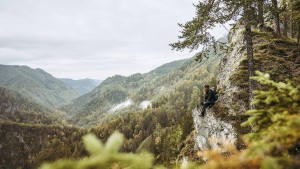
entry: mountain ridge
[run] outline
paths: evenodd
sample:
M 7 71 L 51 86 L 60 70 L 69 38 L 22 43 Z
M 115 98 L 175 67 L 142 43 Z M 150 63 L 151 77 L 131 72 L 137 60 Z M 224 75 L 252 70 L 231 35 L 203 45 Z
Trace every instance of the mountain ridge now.
M 81 95 L 83 95 L 91 91 L 96 87 L 103 81 L 101 80 L 96 80 L 88 78 L 75 80 L 74 79 L 66 78 L 60 78 L 58 79 L 62 81 L 66 84 L 72 88 L 78 93 Z
M 50 74 L 39 68 L 37 69 L 33 69 L 27 66 L 7 65 L 0 65 L 0 86 L 14 90 L 31 99 L 50 108 L 54 108 L 58 105 L 66 103 L 78 96 L 75 90 L 66 85 L 61 81 L 57 79 Z
M 24 123 L 29 124 L 52 124 L 56 123 L 57 125 L 59 115 L 55 113 L 55 112 L 48 108 L 38 104 L 33 101 L 28 99 L 24 97 L 19 93 L 6 88 L 0 87 L 0 121 Z

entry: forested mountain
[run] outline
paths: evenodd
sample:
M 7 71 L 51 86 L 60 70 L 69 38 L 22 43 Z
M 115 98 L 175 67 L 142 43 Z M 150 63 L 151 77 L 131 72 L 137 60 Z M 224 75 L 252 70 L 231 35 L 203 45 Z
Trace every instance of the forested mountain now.
M 162 96 L 166 96 L 175 91 L 177 86 L 181 86 L 184 82 L 186 88 L 190 88 L 192 92 L 192 86 L 200 86 L 203 82 L 212 80 L 217 73 L 217 65 L 221 55 L 217 55 L 202 63 L 198 63 L 194 62 L 194 58 L 172 62 L 159 67 L 151 72 L 143 74 L 135 74 L 128 77 L 118 76 L 114 76 L 107 79 L 91 92 L 74 100 L 73 104 L 63 107 L 63 110 L 71 114 L 72 116 L 70 122 L 77 125 L 84 126 L 92 126 L 107 118 L 102 117 L 120 113 L 122 114 L 126 112 L 143 110 L 148 107 L 156 107 Z M 202 77 L 201 83 L 199 82 Z
M 141 104 L 144 100 L 146 104 L 150 102 L 159 91 L 167 86 L 170 86 L 173 82 L 169 82 L 165 79 L 169 74 L 173 78 L 178 78 L 174 72 L 181 68 L 182 69 L 190 63 L 193 63 L 192 59 L 188 60 L 184 60 L 176 61 L 163 65 L 152 71 L 148 73 L 142 74 L 137 73 L 128 77 L 125 77 L 118 75 L 108 78 L 92 91 L 74 100 L 72 104 L 63 107 L 62 110 L 63 110 L 69 113 L 73 116 L 71 121 L 75 122 L 75 124 L 80 124 L 81 126 L 94 124 L 94 126 L 105 113 L 112 113 L 119 110 L 119 108 L 124 107 L 122 104 L 129 103 L 125 107 L 134 109 L 134 110 L 139 109 L 143 106 Z M 92 124 L 88 123 L 92 122 Z
M 14 90 L 18 92 L 24 96 L 30 98 L 36 102 L 51 108 L 66 103 L 72 99 L 73 99 L 78 95 L 75 90 L 70 87 L 61 81 L 57 79 L 48 73 L 41 69 L 33 69 L 26 66 L 18 66 L 0 65 L 0 86 Z
M 95 80 L 87 78 L 85 79 L 76 80 L 65 78 L 60 78 L 60 80 L 64 82 L 66 84 L 74 89 L 78 94 L 82 95 L 87 93 L 91 91 L 103 81 L 101 80 Z
M 59 124 L 57 118 L 58 118 L 58 114 L 51 110 L 32 101 L 24 97 L 20 94 L 14 91 L 1 87 L 0 88 L 0 121 L 13 122 L 32 124 L 52 124 L 56 123 Z

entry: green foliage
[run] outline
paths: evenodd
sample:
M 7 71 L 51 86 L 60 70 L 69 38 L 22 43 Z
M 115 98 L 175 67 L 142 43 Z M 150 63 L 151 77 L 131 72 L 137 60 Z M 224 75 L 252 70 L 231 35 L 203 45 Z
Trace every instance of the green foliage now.
M 0 122 L 0 135 L 3 137 L 0 137 L 1 150 L 6 153 L 0 153 L 0 168 L 36 168 L 46 161 L 53 161 L 62 158 L 76 159 L 85 155 L 85 153 L 83 150 L 83 145 L 81 141 L 81 137 L 87 133 L 86 131 L 78 128 L 72 127 L 62 126 L 34 124 L 35 125 L 30 124 L 5 122 Z
M 202 50 L 197 54 L 197 58 L 196 60 L 201 62 L 204 57 L 208 57 L 209 52 L 209 48 L 214 48 L 215 50 L 218 48 L 223 49 L 228 51 L 229 49 L 225 43 L 215 40 L 214 36 L 211 35 L 210 31 L 217 25 L 223 25 L 229 21 L 233 20 L 240 16 L 242 16 L 241 20 L 245 19 L 245 15 L 249 18 L 247 23 L 251 24 L 250 22 L 254 19 L 252 10 L 252 6 L 255 4 L 254 1 L 244 0 L 234 1 L 230 0 L 220 0 L 216 1 L 212 0 L 206 0 L 204 1 L 199 1 L 197 5 L 193 5 L 196 7 L 196 14 L 194 18 L 190 21 L 184 24 L 178 24 L 181 28 L 181 34 L 179 37 L 178 35 L 179 41 L 171 44 L 172 49 L 181 50 L 187 48 L 191 50 L 195 50 L 202 46 Z
M 251 116 L 243 125 L 244 126 L 248 125 L 253 126 L 253 133 L 246 135 L 246 139 L 249 144 L 251 151 L 250 152 L 255 155 L 261 155 L 267 154 L 279 156 L 283 156 L 287 154 L 289 149 L 296 145 L 299 140 L 300 136 L 300 86 L 297 86 L 291 82 L 284 83 L 282 82 L 275 82 L 269 79 L 269 75 L 258 72 L 257 73 L 258 76 L 252 78 L 260 83 L 260 84 L 269 86 L 271 88 L 266 91 L 255 91 L 255 96 L 253 104 L 258 106 L 258 110 L 251 110 L 246 113 Z
M 32 100 L 29 99 L 24 97 L 20 94 L 19 93 L 9 89 L 4 88 L 0 86 L 0 120 L 7 121 L 22 123 L 33 124 L 59 124 L 59 119 L 58 121 L 59 114 L 58 114 L 52 110 L 32 101 Z

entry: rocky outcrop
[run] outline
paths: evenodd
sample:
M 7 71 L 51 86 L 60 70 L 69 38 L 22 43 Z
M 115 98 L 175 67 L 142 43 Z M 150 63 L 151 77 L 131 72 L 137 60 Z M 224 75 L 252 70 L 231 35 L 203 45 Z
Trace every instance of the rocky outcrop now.
M 232 76 L 238 71 L 240 64 L 242 60 L 246 59 L 246 54 L 243 39 L 243 30 L 245 29 L 240 28 L 236 28 L 231 30 L 230 34 L 228 36 L 228 40 L 229 52 L 224 55 L 221 61 L 220 66 L 220 71 L 218 79 L 219 79 L 218 88 L 220 92 L 220 97 L 219 101 L 220 105 L 224 107 L 224 106 L 228 108 L 228 112 L 221 112 L 224 113 L 234 115 L 240 113 L 245 112 L 248 103 L 246 103 L 241 99 L 236 99 L 238 93 L 241 93 L 241 91 L 247 92 L 249 91 L 244 91 L 247 89 L 241 89 L 240 87 L 236 86 L 232 80 Z M 232 105 L 238 105 L 238 109 L 234 106 Z
M 245 114 L 249 105 L 249 83 L 248 63 L 246 55 L 243 33 L 244 29 L 237 25 L 230 32 L 228 36 L 228 51 L 224 53 L 220 65 L 218 80 L 219 101 L 207 112 L 207 116 L 203 118 L 198 117 L 195 109 L 193 113 L 195 129 L 195 139 L 196 149 L 202 150 L 218 146 L 218 142 L 225 140 L 236 144 L 238 148 L 242 148 L 244 146 L 242 141 L 240 140 L 240 136 L 251 131 L 250 127 L 244 128 L 240 125 L 249 118 Z M 288 79 L 299 83 L 300 70 L 299 65 L 300 62 L 299 57 L 300 49 L 298 44 L 288 39 L 281 39 L 277 37 L 271 32 L 262 32 L 254 29 L 253 32 L 254 69 L 262 72 L 269 73 L 272 78 L 279 82 Z M 257 83 L 254 83 L 254 90 L 265 90 L 262 86 Z
M 200 113 L 199 109 L 195 108 L 192 113 L 194 121 L 195 135 L 195 149 L 204 150 L 209 149 L 207 148 L 213 149 L 219 146 L 219 144 L 223 142 L 224 141 L 229 142 L 233 144 L 236 142 L 237 138 L 237 134 L 232 124 L 226 122 L 219 119 L 214 116 L 212 110 L 208 109 L 206 113 L 208 113 L 203 117 L 199 117 Z

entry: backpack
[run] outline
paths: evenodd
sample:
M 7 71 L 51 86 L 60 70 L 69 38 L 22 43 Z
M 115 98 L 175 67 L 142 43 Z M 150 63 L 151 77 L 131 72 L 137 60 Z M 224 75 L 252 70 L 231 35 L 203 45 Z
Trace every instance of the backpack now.
M 218 99 L 218 94 L 216 90 L 215 89 L 215 88 L 210 89 L 212 90 L 212 93 L 214 102 L 216 102 Z

